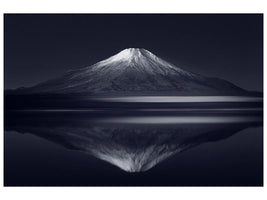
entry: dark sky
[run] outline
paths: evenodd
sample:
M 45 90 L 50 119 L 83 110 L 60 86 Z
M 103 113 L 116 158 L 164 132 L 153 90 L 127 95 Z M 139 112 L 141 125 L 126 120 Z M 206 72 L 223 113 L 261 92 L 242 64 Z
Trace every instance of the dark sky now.
M 248 90 L 263 91 L 263 16 L 259 14 L 237 15 L 205 15 L 201 14 L 197 15 L 110 15 L 47 15 L 5 14 L 4 19 L 4 43 L 5 87 L 7 89 L 33 85 L 46 80 L 62 75 L 66 70 L 92 64 L 111 56 L 126 48 L 135 47 L 144 48 L 164 59 L 187 70 L 204 75 L 222 78 Z

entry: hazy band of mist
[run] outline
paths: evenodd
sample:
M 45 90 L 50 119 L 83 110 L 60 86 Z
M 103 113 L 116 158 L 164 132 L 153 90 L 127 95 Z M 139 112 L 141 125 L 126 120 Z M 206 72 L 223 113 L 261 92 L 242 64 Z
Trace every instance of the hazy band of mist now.
M 96 100 L 112 102 L 145 102 L 166 103 L 170 103 L 181 102 L 179 103 L 186 102 L 258 102 L 262 101 L 262 97 L 256 97 L 236 96 L 144 96 L 133 96 L 129 97 L 111 97 L 99 98 L 95 98 Z

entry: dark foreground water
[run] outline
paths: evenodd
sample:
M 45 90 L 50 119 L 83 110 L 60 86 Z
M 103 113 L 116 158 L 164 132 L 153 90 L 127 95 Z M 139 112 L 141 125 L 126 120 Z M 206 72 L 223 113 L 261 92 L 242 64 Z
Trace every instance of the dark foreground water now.
M 261 186 L 263 182 L 263 138 L 262 115 L 255 111 L 240 111 L 234 110 L 222 111 L 218 110 L 208 111 L 190 111 L 175 113 L 153 113 L 147 112 L 140 115 L 125 114 L 113 116 L 111 110 L 108 114 L 102 113 L 98 114 L 93 111 L 47 111 L 29 111 L 11 112 L 5 116 L 4 157 L 4 185 L 9 186 L 144 186 Z

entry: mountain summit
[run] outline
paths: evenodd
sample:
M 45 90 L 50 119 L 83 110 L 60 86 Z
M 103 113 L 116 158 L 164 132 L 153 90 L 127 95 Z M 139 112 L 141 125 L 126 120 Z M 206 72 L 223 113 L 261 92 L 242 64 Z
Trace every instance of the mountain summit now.
M 56 94 L 66 94 L 75 93 L 92 95 L 90 94 L 100 94 L 141 95 L 151 94 L 160 95 L 217 95 L 246 95 L 248 92 L 227 81 L 215 78 L 210 78 L 186 71 L 178 67 L 163 60 L 147 50 L 138 48 L 128 48 L 109 58 L 99 62 L 93 65 L 78 69 L 69 71 L 66 74 L 59 78 L 41 83 L 33 87 L 16 90 L 16 92 L 24 94 L 49 93 Z

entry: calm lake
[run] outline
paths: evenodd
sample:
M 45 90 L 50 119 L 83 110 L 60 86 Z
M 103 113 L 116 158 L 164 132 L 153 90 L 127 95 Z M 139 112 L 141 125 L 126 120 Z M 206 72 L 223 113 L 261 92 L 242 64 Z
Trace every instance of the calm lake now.
M 263 182 L 263 140 L 262 113 L 252 109 L 248 111 L 231 109 L 227 111 L 211 110 L 173 112 L 167 110 L 163 113 L 151 110 L 144 113 L 132 114 L 113 115 L 111 110 L 106 115 L 104 111 L 84 110 L 72 111 L 68 110 L 64 111 L 49 110 L 43 111 L 21 111 L 11 112 L 5 115 L 4 156 L 4 185 L 9 186 L 261 186 Z

